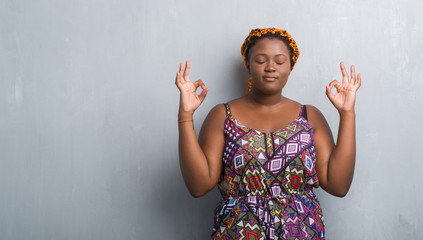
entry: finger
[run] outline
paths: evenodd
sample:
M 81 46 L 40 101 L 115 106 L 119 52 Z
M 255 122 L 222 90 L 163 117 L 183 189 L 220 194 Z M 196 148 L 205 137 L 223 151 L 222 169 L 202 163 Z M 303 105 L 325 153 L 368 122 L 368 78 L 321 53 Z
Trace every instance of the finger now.
M 333 95 L 332 90 L 332 89 L 334 85 L 337 81 L 335 80 L 331 82 L 330 81 L 329 85 L 326 86 L 326 95 Z
M 327 92 L 326 93 L 331 95 L 335 95 L 337 93 L 332 93 L 332 90 L 335 86 L 336 91 L 339 92 L 340 92 L 341 88 L 341 84 L 336 80 L 333 81 L 327 86 L 326 87 Z
M 197 80 L 197 81 L 193 83 L 195 87 L 201 86 L 205 86 L 205 85 L 201 79 Z
M 341 92 L 342 88 L 342 85 L 340 84 L 334 84 L 334 86 L 336 90 L 338 93 Z
M 183 63 L 180 63 L 179 66 L 179 73 L 182 73 L 184 68 Z
M 326 94 L 327 96 L 332 95 L 331 89 L 333 88 L 329 86 L 326 86 Z
M 351 67 L 351 80 L 354 85 L 356 81 L 355 67 L 353 64 Z
M 198 96 L 202 102 L 206 96 L 208 91 L 209 91 L 209 88 L 206 88 L 205 85 L 202 80 L 197 80 L 197 81 L 193 83 L 193 84 L 196 90 L 199 87 L 203 88 L 202 89 L 202 91 Z
M 176 78 L 175 83 L 178 85 L 176 86 L 181 86 L 184 82 L 184 80 L 181 76 L 180 72 L 177 72 L 176 74 Z
M 184 70 L 184 66 L 183 63 L 180 63 L 178 75 L 179 75 L 180 82 L 184 82 L 184 78 L 183 80 L 182 75 Z
M 175 80 L 175 84 L 178 85 L 180 81 L 179 72 L 177 72 L 176 75 Z
M 203 101 L 205 98 L 209 90 L 209 88 L 203 88 L 202 92 L 198 96 L 201 102 L 203 102 Z
M 188 80 L 189 78 L 190 65 L 189 61 L 186 61 L 186 65 L 184 73 L 184 75 L 183 75 L 185 80 Z
M 341 70 L 343 77 L 343 81 L 341 82 L 349 81 L 349 77 L 347 72 L 346 70 L 343 62 L 341 62 L 340 65 Z
M 357 84 L 356 82 L 357 90 L 361 85 L 361 74 L 359 73 L 357 77 Z
M 340 83 L 336 80 L 334 80 L 330 82 L 328 86 L 331 88 L 335 85 L 339 85 Z
M 202 87 L 200 88 L 205 89 L 206 88 L 205 85 L 202 80 L 197 80 L 197 81 L 193 83 L 193 84 L 195 88 L 195 92 L 198 88 L 198 87 Z
M 332 92 L 332 87 L 328 86 L 326 86 L 326 94 L 330 101 L 333 102 L 334 96 L 335 96 Z

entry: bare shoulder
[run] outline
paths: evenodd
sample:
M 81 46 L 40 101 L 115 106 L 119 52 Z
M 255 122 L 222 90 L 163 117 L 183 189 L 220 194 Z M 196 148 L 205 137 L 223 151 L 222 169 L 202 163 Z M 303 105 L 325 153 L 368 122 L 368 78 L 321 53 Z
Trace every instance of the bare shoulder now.
M 331 152 L 335 144 L 334 142 L 333 135 L 331 131 L 330 127 L 323 114 L 319 110 L 319 109 L 311 105 L 306 105 L 308 121 L 311 126 L 312 126 L 315 140 L 316 152 L 321 152 L 319 153 L 326 152 Z
M 226 116 L 226 112 L 224 104 L 218 104 L 210 110 L 202 125 L 199 136 L 199 141 L 204 151 L 204 146 L 208 149 L 214 149 L 210 152 L 217 152 L 221 151 L 220 146 L 223 150 L 223 146 L 224 138 L 224 124 Z
M 320 110 L 316 107 L 312 105 L 306 105 L 307 113 L 308 115 L 322 117 L 323 115 Z
M 321 128 L 319 127 L 324 126 L 326 127 L 328 125 L 326 120 L 324 116 L 318 108 L 312 105 L 306 105 L 306 109 L 307 113 L 308 121 L 313 128 L 316 129 Z
M 212 120 L 213 119 L 219 119 L 223 120 L 225 118 L 226 114 L 226 110 L 224 104 L 218 104 L 212 108 L 208 114 L 206 120 L 208 119 Z
M 224 104 L 218 104 L 211 109 L 204 121 L 202 129 L 206 127 L 208 128 L 212 127 L 213 129 L 217 128 L 219 129 L 223 128 L 223 124 L 226 117 L 226 110 Z

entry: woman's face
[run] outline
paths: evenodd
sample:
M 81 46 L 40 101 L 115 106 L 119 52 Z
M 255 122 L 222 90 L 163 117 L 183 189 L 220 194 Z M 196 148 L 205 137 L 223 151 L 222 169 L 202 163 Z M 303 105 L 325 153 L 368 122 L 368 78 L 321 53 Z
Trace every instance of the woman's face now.
M 273 94 L 278 92 L 280 93 L 287 81 L 291 71 L 291 67 L 289 51 L 285 43 L 278 39 L 273 39 L 263 38 L 258 41 L 250 50 L 247 68 L 252 78 L 252 90 L 258 92 L 265 94 Z

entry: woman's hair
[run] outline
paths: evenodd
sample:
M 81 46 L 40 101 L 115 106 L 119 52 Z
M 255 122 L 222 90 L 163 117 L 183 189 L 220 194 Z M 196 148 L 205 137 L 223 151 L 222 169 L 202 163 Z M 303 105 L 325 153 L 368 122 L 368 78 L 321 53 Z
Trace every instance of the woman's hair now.
M 252 29 L 247 37 L 241 47 L 241 53 L 244 59 L 244 63 L 246 67 L 249 60 L 249 53 L 251 49 L 260 39 L 265 38 L 274 39 L 278 39 L 285 43 L 288 48 L 290 57 L 291 69 L 292 70 L 299 56 L 299 51 L 296 43 L 289 33 L 282 29 L 272 28 L 264 28 L 260 29 Z M 248 94 L 251 90 L 252 79 L 250 77 L 249 81 L 249 86 L 247 90 Z

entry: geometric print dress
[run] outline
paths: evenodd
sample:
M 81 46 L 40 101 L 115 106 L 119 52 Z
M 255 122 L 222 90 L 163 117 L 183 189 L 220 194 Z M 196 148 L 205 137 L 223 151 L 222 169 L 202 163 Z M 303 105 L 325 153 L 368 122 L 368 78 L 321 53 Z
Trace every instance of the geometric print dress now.
M 214 217 L 214 226 L 211 235 L 213 239 L 243 239 L 250 240 L 279 239 L 324 239 L 324 232 L 323 215 L 317 198 L 312 189 L 319 186 L 315 166 L 316 157 L 314 144 L 313 131 L 307 120 L 306 107 L 302 106 L 298 117 L 288 125 L 272 133 L 263 133 L 243 125 L 232 116 L 229 105 L 225 103 L 226 117 L 224 125 L 225 145 L 225 150 L 223 155 L 224 171 L 218 183 L 218 188 L 222 197 L 215 210 Z

